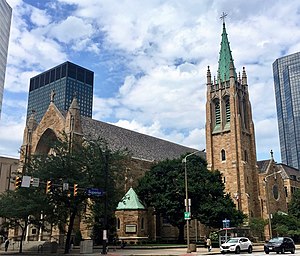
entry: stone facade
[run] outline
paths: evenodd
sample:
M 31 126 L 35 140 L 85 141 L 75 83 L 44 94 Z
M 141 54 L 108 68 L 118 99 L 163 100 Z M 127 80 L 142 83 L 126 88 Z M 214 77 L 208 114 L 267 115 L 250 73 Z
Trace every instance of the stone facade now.
M 230 70 L 230 77 L 228 81 L 221 82 L 221 80 L 212 82 L 210 70 L 208 69 L 207 75 L 206 132 L 206 147 L 208 167 L 212 170 L 218 170 L 223 174 L 226 191 L 237 204 L 237 208 L 245 213 L 250 217 L 257 217 L 261 216 L 258 202 L 258 173 L 256 165 L 256 157 L 254 128 L 251 111 L 251 105 L 249 99 L 246 73 L 244 69 L 242 79 L 236 80 L 234 73 L 234 67 L 232 62 Z

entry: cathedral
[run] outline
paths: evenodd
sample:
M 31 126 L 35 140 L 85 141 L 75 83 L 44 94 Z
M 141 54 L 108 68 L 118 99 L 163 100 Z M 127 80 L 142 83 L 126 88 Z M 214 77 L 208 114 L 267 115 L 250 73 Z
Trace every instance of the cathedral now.
M 295 169 L 275 162 L 272 152 L 269 160 L 257 161 L 254 130 L 248 86 L 246 70 L 243 66 L 241 73 L 236 72 L 224 20 L 219 57 L 218 69 L 213 76 L 209 66 L 207 70 L 206 128 L 206 153 L 200 152 L 201 157 L 206 158 L 209 170 L 218 170 L 222 173 L 226 191 L 231 196 L 237 207 L 249 217 L 245 223 L 246 227 L 251 218 L 262 218 L 270 221 L 273 213 L 280 211 L 287 212 L 287 204 L 294 190 L 300 187 L 300 178 L 299 171 Z M 109 147 L 113 150 L 126 149 L 131 153 L 132 157 L 126 168 L 126 183 L 124 191 L 135 202 L 121 203 L 116 207 L 117 228 L 118 236 L 125 240 L 139 241 L 145 239 L 154 240 L 158 238 L 165 241 L 176 240 L 178 230 L 162 220 L 152 212 L 140 203 L 134 189 L 139 178 L 157 162 L 166 159 L 173 159 L 187 153 L 195 152 L 197 150 L 119 127 L 87 117 L 80 115 L 80 110 L 76 98 L 73 99 L 68 111 L 60 111 L 55 104 L 55 97 L 52 95 L 47 111 L 38 123 L 33 112 L 30 116 L 25 127 L 20 159 L 21 163 L 26 160 L 26 155 L 38 153 L 49 153 L 50 149 L 45 142 L 49 138 L 55 140 L 64 132 L 73 136 L 101 137 L 106 139 Z M 206 235 L 206 229 L 196 220 L 191 220 L 190 225 L 190 236 L 192 241 L 198 241 Z M 28 232 L 29 240 L 35 240 L 38 234 L 32 232 L 33 227 Z M 267 225 L 265 232 L 266 239 L 271 236 L 271 225 Z M 83 238 L 89 238 L 90 232 L 82 227 Z M 18 236 L 17 231 L 10 236 Z

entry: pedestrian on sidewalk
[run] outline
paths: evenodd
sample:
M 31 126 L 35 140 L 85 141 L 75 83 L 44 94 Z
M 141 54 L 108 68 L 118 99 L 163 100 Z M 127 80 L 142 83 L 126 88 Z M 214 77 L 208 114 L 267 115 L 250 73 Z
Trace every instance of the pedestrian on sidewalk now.
M 206 240 L 206 245 L 208 249 L 208 252 L 210 252 L 212 248 L 212 243 L 210 238 L 208 237 Z
M 5 249 L 6 252 L 8 249 L 9 244 L 9 240 L 7 237 L 4 243 Z

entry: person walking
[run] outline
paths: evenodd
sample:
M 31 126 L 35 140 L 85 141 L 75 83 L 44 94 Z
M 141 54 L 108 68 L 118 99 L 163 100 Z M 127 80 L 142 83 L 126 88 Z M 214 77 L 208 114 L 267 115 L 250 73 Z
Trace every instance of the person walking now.
M 208 252 L 210 252 L 212 248 L 212 243 L 210 238 L 208 237 L 206 240 L 206 245 L 208 249 Z
M 5 249 L 6 252 L 8 249 L 9 244 L 9 240 L 7 237 L 4 243 Z

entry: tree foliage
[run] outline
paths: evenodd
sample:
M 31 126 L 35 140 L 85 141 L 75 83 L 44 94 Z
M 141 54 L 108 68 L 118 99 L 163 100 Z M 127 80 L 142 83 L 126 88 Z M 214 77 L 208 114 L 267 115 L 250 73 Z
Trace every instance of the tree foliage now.
M 21 191 L 25 191 L 26 199 L 24 204 L 20 204 L 18 210 L 24 215 L 20 216 L 16 215 L 14 218 L 19 220 L 20 223 L 24 223 L 29 216 L 35 216 L 36 224 L 41 223 L 40 217 L 41 211 L 43 214 L 43 221 L 48 223 L 52 226 L 57 225 L 62 233 L 66 233 L 65 253 L 69 253 L 70 240 L 76 216 L 86 220 L 88 226 L 98 225 L 105 229 L 105 221 L 108 217 L 106 216 L 112 216 L 114 208 L 121 193 L 116 190 L 116 183 L 122 174 L 122 170 L 120 163 L 126 154 L 125 152 L 111 152 L 104 141 L 100 139 L 96 140 L 81 140 L 73 141 L 72 145 L 69 144 L 65 136 L 63 139 L 59 139 L 50 146 L 52 154 L 31 156 L 30 161 L 25 165 L 23 174 L 40 179 L 40 187 L 36 188 L 21 188 L 20 191 L 9 192 L 6 197 L 0 198 L 0 205 L 6 205 L 17 196 L 22 196 Z M 86 193 L 88 188 L 97 188 L 101 189 L 105 192 L 103 197 L 97 198 L 90 196 Z M 46 194 L 45 189 L 47 181 L 52 181 L 52 189 L 50 193 Z M 74 184 L 78 184 L 78 191 L 77 196 L 73 194 Z M 5 213 L 0 211 L 0 216 L 5 217 L 11 213 L 9 212 Z M 64 184 L 69 184 L 69 189 L 63 189 Z M 105 197 L 109 199 L 105 202 Z M 34 197 L 35 193 L 39 196 Z M 85 211 L 88 207 L 89 211 Z
M 289 214 L 293 215 L 295 217 L 300 220 L 300 189 L 297 189 L 293 194 L 293 195 L 290 202 L 288 206 L 288 210 Z
M 240 211 L 236 210 L 235 204 L 228 195 L 224 193 L 224 186 L 220 172 L 216 171 L 208 171 L 205 160 L 196 155 L 192 155 L 188 159 L 186 163 L 188 186 L 188 195 L 191 200 L 191 209 L 192 217 L 197 219 L 206 225 L 214 228 L 218 228 L 222 227 L 222 220 L 226 218 L 231 220 L 232 226 L 237 226 L 242 223 L 245 216 Z M 177 159 L 163 161 L 155 165 L 139 182 L 137 192 L 141 199 L 149 206 L 154 207 L 156 212 L 169 221 L 169 223 L 179 228 L 179 241 L 183 241 L 183 232 L 185 223 L 184 216 L 185 206 L 184 208 L 185 190 L 185 167 L 181 157 Z
M 295 241 L 299 241 L 300 239 L 300 191 L 299 189 L 294 192 L 291 200 L 288 205 L 288 214 L 277 213 L 273 215 L 272 221 L 272 225 L 273 229 L 277 232 L 278 235 L 284 236 L 291 236 Z
M 264 233 L 265 226 L 267 225 L 268 221 L 261 218 L 250 218 L 249 226 L 251 231 L 252 236 L 256 237 L 260 240 L 258 241 L 262 241 Z
M 40 213 L 44 208 L 44 202 L 45 197 L 38 192 L 30 188 L 20 188 L 15 191 L 8 191 L 0 195 L 0 216 L 6 219 L 3 224 L 3 228 L 21 229 L 21 234 L 19 252 L 22 253 L 22 246 L 25 235 L 26 229 L 29 224 L 37 225 L 37 220 L 40 220 Z

